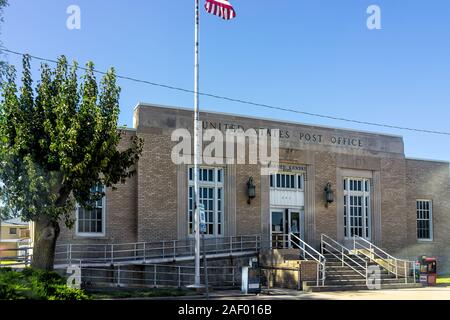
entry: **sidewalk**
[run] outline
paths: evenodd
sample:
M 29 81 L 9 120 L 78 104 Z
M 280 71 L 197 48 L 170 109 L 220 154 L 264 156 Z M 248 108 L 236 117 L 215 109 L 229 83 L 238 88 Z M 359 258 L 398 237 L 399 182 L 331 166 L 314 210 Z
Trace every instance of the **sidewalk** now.
M 377 290 L 355 291 L 345 292 L 313 293 L 306 292 L 287 289 L 271 289 L 270 291 L 264 290 L 260 295 L 250 294 L 244 294 L 237 290 L 215 291 L 210 294 L 209 299 L 212 300 L 300 300 L 450 300 L 450 286 L 446 287 L 430 287 L 410 289 L 386 290 Z M 197 295 L 193 296 L 171 297 L 149 298 L 145 299 L 158 300 L 204 300 L 207 298 L 202 295 Z M 130 298 L 125 300 L 140 300 L 138 299 Z
M 271 289 L 270 292 L 264 291 L 261 295 L 255 296 L 256 295 L 249 296 L 233 297 L 229 298 L 225 296 L 220 296 L 214 297 L 214 299 L 227 300 L 237 299 L 242 300 L 251 300 L 255 299 L 260 300 L 450 300 L 450 286 L 445 287 L 431 287 L 408 289 L 386 290 L 346 291 L 348 292 L 331 292 L 313 293 L 284 289 Z

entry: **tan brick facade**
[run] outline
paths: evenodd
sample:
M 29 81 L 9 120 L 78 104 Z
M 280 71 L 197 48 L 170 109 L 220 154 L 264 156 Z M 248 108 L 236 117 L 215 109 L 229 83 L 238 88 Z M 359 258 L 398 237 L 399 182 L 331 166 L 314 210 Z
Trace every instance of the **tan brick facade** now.
M 260 167 L 256 165 L 238 165 L 236 172 L 237 177 L 236 190 L 237 205 L 236 216 L 237 223 L 236 234 L 239 235 L 253 235 L 261 233 L 261 215 L 253 213 L 257 212 L 261 212 L 261 199 Z M 246 183 L 251 175 L 254 179 L 257 191 L 257 198 L 250 204 L 246 203 L 248 199 L 246 191 L 247 187 Z
M 153 146 L 149 148 L 146 147 L 140 160 L 138 171 L 138 209 L 137 213 L 138 227 L 138 241 L 143 242 L 147 242 L 163 240 L 171 240 L 177 238 L 177 205 L 176 201 L 177 189 L 176 166 L 171 162 L 171 150 L 174 143 L 171 142 L 169 137 L 149 132 L 150 133 L 138 131 L 138 134 L 143 137 L 146 144 Z
M 388 251 L 401 257 L 414 258 L 421 254 L 439 257 L 439 262 L 445 270 L 449 270 L 450 215 L 449 163 L 405 159 L 402 137 L 280 122 L 213 113 L 202 113 L 201 118 L 207 125 L 223 129 L 236 124 L 245 128 L 281 128 L 284 138 L 280 140 L 280 162 L 305 166 L 305 231 L 304 238 L 318 248 L 322 232 L 344 243 L 343 224 L 343 177 L 367 177 L 371 182 L 371 225 L 372 241 Z M 108 190 L 106 198 L 106 236 L 101 238 L 89 238 L 77 237 L 73 231 L 63 229 L 59 242 L 126 242 L 183 239 L 187 238 L 187 166 L 172 164 L 171 151 L 176 142 L 171 142 L 171 132 L 178 127 L 192 130 L 193 111 L 148 105 L 139 105 L 135 111 L 135 131 L 129 131 L 121 144 L 126 145 L 127 136 L 136 134 L 144 139 L 144 152 L 138 164 L 137 175 L 113 192 Z M 260 176 L 260 165 L 224 165 L 224 236 L 261 234 L 267 242 L 270 236 L 270 202 L 269 181 L 267 176 Z M 417 241 L 416 218 L 416 199 L 430 199 L 433 203 L 433 214 L 434 238 L 432 242 L 421 242 Z M 251 204 L 247 204 L 246 183 L 251 175 L 254 179 L 257 194 Z M 335 194 L 335 201 L 326 207 L 323 187 L 330 182 Z M 305 137 L 305 133 L 311 135 L 309 142 Z M 312 135 L 317 135 L 315 143 Z
M 76 236 L 75 227 L 69 230 L 61 222 L 61 233 L 59 239 L 59 243 L 110 243 L 137 242 L 137 190 L 138 173 L 131 178 L 124 184 L 118 184 L 115 190 L 110 189 L 106 190 L 105 229 L 105 236 L 101 237 L 88 237 Z M 119 148 L 127 148 L 131 143 L 131 138 L 137 133 L 129 129 L 122 138 Z
M 401 254 L 411 257 L 416 257 L 422 255 L 437 256 L 439 260 L 438 271 L 450 270 L 450 251 L 449 247 L 450 231 L 450 201 L 448 179 L 448 164 L 439 162 L 430 161 L 426 162 L 418 160 L 407 159 L 406 164 L 407 178 L 406 203 L 406 212 L 416 213 L 416 200 L 431 200 L 433 205 L 433 241 L 417 241 L 417 226 L 414 214 L 407 214 L 407 251 L 400 250 Z

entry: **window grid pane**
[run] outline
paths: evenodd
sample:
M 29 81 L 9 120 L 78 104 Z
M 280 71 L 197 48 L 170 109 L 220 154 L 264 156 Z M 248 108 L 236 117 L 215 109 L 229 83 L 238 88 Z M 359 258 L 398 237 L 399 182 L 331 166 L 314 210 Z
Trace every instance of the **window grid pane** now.
M 223 225 L 223 179 L 224 181 L 223 173 L 223 169 L 213 168 L 199 168 L 199 202 L 203 205 L 205 210 L 206 230 L 206 235 L 222 235 L 224 230 Z M 194 228 L 194 209 L 195 197 L 193 175 L 192 176 L 193 168 L 189 168 L 188 209 L 188 230 L 189 234 L 193 234 Z
M 370 179 L 363 179 L 345 178 L 343 179 L 344 197 L 344 212 L 343 216 L 344 220 L 344 237 L 352 237 L 357 236 L 369 239 L 371 238 L 370 229 Z
M 295 189 L 303 189 L 303 174 L 273 174 L 275 175 L 270 175 L 270 188 L 286 189 L 290 190 Z
M 348 196 L 344 196 L 344 236 L 347 237 L 347 202 Z
M 82 207 L 78 207 L 78 215 L 77 219 L 78 225 L 78 233 L 102 234 L 104 232 L 103 227 L 103 204 L 104 199 L 97 200 L 93 204 L 93 208 L 89 210 Z M 92 193 L 99 193 L 104 191 L 104 187 L 101 185 L 94 187 L 91 190 Z
M 425 200 L 419 200 L 416 202 L 417 214 L 417 238 L 420 240 L 432 240 L 431 222 L 432 220 L 431 201 Z

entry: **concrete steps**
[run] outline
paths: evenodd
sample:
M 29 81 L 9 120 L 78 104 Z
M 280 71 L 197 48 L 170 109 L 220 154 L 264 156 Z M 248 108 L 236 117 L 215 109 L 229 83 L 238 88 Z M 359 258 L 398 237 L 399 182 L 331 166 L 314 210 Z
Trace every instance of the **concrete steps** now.
M 362 279 L 361 275 L 357 274 L 350 274 L 328 273 L 326 277 L 326 279 L 331 281 L 336 280 L 336 281 L 341 280 L 358 280 Z M 394 277 L 392 277 L 389 275 L 381 275 L 381 280 L 393 280 L 391 279 L 399 280 Z M 404 279 L 400 279 L 403 280 L 404 283 Z
M 307 292 L 321 292 L 344 291 L 358 291 L 369 290 L 365 284 L 363 285 L 330 285 L 326 284 L 325 286 L 315 286 L 315 282 L 313 285 L 307 283 L 303 283 L 303 290 Z M 403 284 L 399 284 L 395 283 L 393 284 L 382 284 L 379 290 L 400 289 L 413 288 L 417 288 L 421 287 L 421 284 L 415 283 Z
M 352 278 L 330 279 L 327 277 L 325 284 L 332 285 L 366 285 L 366 280 L 363 278 Z M 380 279 L 381 284 L 405 284 L 405 279 L 387 278 L 383 278 L 385 279 Z M 412 280 L 412 279 L 408 280 L 411 284 Z M 310 282 L 311 285 L 315 282 Z
M 343 291 L 369 290 L 369 287 L 367 286 L 365 277 L 353 269 L 363 272 L 366 272 L 357 263 L 350 261 L 346 264 L 342 265 L 341 261 L 333 255 L 328 253 L 329 254 L 325 254 L 326 262 L 326 278 L 324 286 L 317 286 L 315 282 L 309 281 L 303 282 L 303 290 L 310 292 Z M 408 283 L 405 283 L 405 278 L 397 278 L 386 270 L 380 267 L 380 285 L 379 289 L 390 289 L 413 288 L 421 287 L 421 285 L 414 283 L 414 278 L 408 278 Z M 367 259 L 363 257 L 364 261 L 355 256 L 349 256 L 355 261 L 356 261 L 365 267 L 367 261 L 368 265 L 372 265 L 377 266 L 377 264 L 371 262 Z M 375 284 L 372 279 L 371 284 Z

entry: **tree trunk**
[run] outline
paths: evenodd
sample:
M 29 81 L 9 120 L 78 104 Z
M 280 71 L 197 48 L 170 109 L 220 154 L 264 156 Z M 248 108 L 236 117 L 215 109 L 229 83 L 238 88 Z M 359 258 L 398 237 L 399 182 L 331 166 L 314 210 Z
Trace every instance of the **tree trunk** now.
M 58 222 L 54 221 L 47 217 L 40 217 L 35 223 L 35 232 L 32 265 L 33 268 L 41 270 L 52 271 L 54 267 L 55 251 L 56 245 L 56 241 L 58 237 L 60 232 L 60 228 Z

